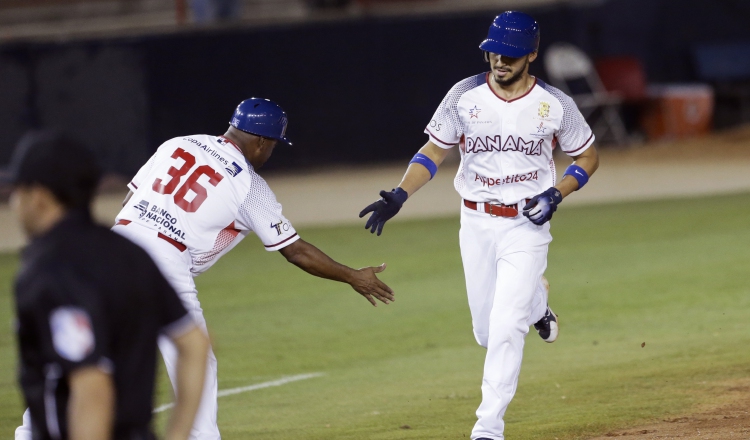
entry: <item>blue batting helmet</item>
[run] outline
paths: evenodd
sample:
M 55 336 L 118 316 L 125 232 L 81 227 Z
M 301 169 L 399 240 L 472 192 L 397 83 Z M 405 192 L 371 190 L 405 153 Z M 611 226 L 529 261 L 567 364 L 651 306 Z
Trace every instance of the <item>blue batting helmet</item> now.
M 487 38 L 478 46 L 484 51 L 515 58 L 521 57 L 537 50 L 539 45 L 540 34 L 537 22 L 529 15 L 521 12 L 513 11 L 506 11 L 495 18 L 489 29 Z
M 286 113 L 279 105 L 267 99 L 259 98 L 250 98 L 241 102 L 237 107 L 230 122 L 230 125 L 242 131 L 256 135 L 273 139 L 280 141 L 286 144 L 291 145 L 285 134 L 288 122 Z

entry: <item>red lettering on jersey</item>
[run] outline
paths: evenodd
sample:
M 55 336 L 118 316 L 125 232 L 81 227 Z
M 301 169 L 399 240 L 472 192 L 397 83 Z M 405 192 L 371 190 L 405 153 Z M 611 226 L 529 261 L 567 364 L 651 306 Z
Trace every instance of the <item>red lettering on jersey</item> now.
M 475 174 L 475 182 L 478 181 L 480 182 L 482 186 L 490 187 L 534 180 L 534 181 L 538 180 L 538 171 L 535 171 L 523 174 L 518 174 L 507 176 L 503 178 L 496 178 L 488 177 L 477 174 Z
M 527 155 L 534 155 L 541 156 L 544 139 L 527 141 L 521 137 L 507 136 L 501 146 L 501 138 L 500 134 L 493 137 L 485 136 L 484 138 L 480 137 L 467 137 L 465 143 L 465 149 L 462 150 L 466 153 L 477 153 L 499 151 L 516 151 L 521 152 Z
M 175 159 L 180 158 L 184 160 L 184 164 L 178 169 L 174 167 L 170 167 L 167 174 L 172 177 L 166 185 L 162 184 L 162 180 L 158 178 L 153 182 L 152 189 L 156 192 L 162 194 L 171 194 L 175 189 L 179 183 L 181 178 L 195 165 L 195 157 L 181 148 L 177 148 L 171 157 Z
M 177 206 L 187 212 L 195 212 L 207 198 L 207 190 L 197 180 L 204 174 L 209 177 L 209 182 L 212 186 L 216 186 L 222 180 L 224 176 L 218 173 L 206 164 L 199 167 L 190 175 L 185 183 L 174 196 L 174 201 Z M 188 202 L 185 198 L 189 190 L 196 194 L 192 201 Z
M 174 201 L 177 206 L 187 212 L 196 212 L 208 196 L 206 188 L 201 185 L 197 180 L 203 175 L 209 176 L 209 182 L 212 186 L 216 186 L 225 177 L 207 165 L 202 165 L 197 168 L 187 179 L 174 196 Z M 173 192 L 179 183 L 181 178 L 195 165 L 196 161 L 195 157 L 181 148 L 177 148 L 171 157 L 175 159 L 181 158 L 186 162 L 178 169 L 174 167 L 170 167 L 167 173 L 171 178 L 167 184 L 163 184 L 161 179 L 157 178 L 151 187 L 156 193 L 168 195 Z M 189 190 L 196 194 L 192 201 L 188 202 L 185 198 Z

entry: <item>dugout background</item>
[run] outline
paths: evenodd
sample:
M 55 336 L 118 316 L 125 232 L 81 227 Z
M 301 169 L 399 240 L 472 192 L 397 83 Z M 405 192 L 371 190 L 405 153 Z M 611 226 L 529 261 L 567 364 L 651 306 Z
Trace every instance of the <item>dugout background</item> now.
M 131 176 L 162 141 L 172 137 L 196 133 L 223 134 L 235 105 L 244 98 L 256 96 L 274 99 L 289 113 L 289 136 L 295 147 L 277 149 L 267 167 L 275 169 L 314 166 L 336 163 L 358 163 L 409 158 L 427 139 L 421 132 L 447 91 L 455 82 L 486 69 L 478 47 L 498 10 L 447 16 L 368 18 L 256 28 L 230 28 L 188 31 L 172 35 L 51 43 L 19 43 L 0 46 L 0 163 L 8 163 L 13 147 L 23 132 L 32 127 L 64 128 L 76 134 L 94 148 L 107 171 Z M 650 82 L 688 82 L 698 80 L 691 54 L 695 44 L 750 40 L 750 3 L 727 0 L 614 0 L 591 7 L 559 6 L 527 10 L 539 21 L 542 35 L 541 51 L 554 41 L 571 41 L 592 56 L 635 55 L 644 61 Z M 532 73 L 545 80 L 542 56 L 532 66 Z

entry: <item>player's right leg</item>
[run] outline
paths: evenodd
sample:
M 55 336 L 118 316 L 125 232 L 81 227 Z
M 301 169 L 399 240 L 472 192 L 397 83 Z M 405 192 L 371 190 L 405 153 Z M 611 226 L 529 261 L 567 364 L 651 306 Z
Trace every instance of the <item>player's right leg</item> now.
M 529 330 L 528 323 L 537 282 L 543 272 L 546 254 L 545 250 L 538 252 L 515 252 L 501 257 L 497 264 L 497 276 L 495 297 L 490 320 L 490 334 L 485 362 L 482 386 L 482 401 L 477 411 L 478 420 L 472 432 L 472 438 L 486 437 L 496 439 L 503 439 L 504 424 L 503 417 L 510 402 L 515 394 L 522 360 L 525 337 Z
M 459 232 L 461 254 L 464 271 L 468 301 L 472 319 L 472 326 L 475 338 L 479 345 L 486 348 L 489 335 L 489 320 L 495 293 L 496 270 L 495 231 L 488 215 L 466 208 L 462 204 L 461 219 L 461 228 Z

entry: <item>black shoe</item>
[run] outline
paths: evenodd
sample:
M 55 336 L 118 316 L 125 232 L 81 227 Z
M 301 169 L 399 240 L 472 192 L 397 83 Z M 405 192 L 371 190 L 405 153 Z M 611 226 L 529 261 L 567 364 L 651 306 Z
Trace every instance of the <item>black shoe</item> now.
M 545 342 L 552 343 L 557 339 L 559 331 L 557 316 L 554 313 L 548 306 L 545 314 L 541 320 L 534 324 L 535 329 L 537 330 L 540 336 Z

